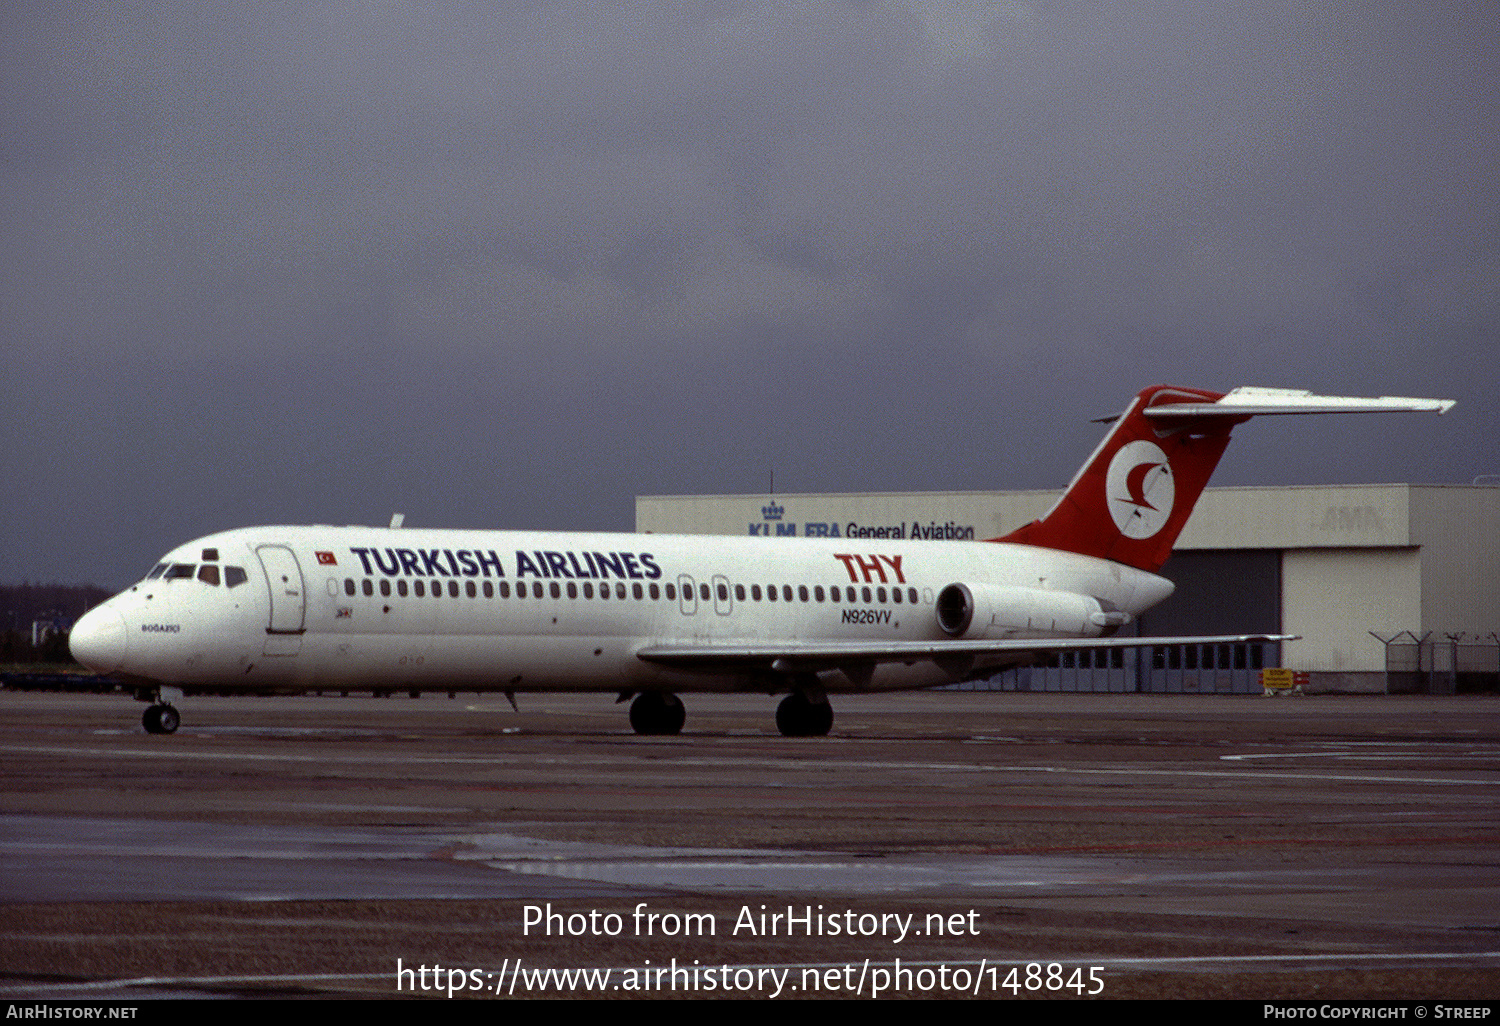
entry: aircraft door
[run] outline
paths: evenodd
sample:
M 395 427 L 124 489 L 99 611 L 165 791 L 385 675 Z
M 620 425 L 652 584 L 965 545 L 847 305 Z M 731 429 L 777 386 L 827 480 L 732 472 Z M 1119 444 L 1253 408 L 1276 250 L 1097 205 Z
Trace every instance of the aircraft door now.
M 732 600 L 729 582 L 726 576 L 717 574 L 712 577 L 715 611 L 719 616 L 728 616 L 732 610 Z
M 678 583 L 681 612 L 685 615 L 692 615 L 696 613 L 697 602 L 696 585 L 694 579 L 684 574 L 679 576 Z
M 271 608 L 267 633 L 273 635 L 300 635 L 305 630 L 305 590 L 299 565 L 291 548 L 279 545 L 267 545 L 257 548 L 256 552 L 266 576 L 270 594 Z

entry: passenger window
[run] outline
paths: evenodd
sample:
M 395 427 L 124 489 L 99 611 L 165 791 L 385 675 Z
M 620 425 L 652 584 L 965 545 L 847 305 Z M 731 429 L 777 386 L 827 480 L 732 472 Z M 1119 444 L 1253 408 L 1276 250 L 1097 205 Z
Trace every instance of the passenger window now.
M 608 583 L 601 583 L 599 586 L 599 598 L 605 600 L 610 599 L 610 587 Z
M 527 588 L 525 582 L 519 582 L 516 587 L 516 597 L 519 599 L 523 599 L 527 598 Z
M 418 580 L 413 583 L 413 593 L 415 597 L 424 597 L 425 593 L 424 581 Z
M 460 592 L 458 582 L 454 581 L 449 581 L 448 586 L 449 596 L 453 598 L 459 597 Z
M 758 583 L 751 586 L 751 594 L 753 601 L 759 602 L 762 598 L 761 586 Z
M 220 575 L 218 566 L 204 565 L 198 570 L 198 579 L 207 584 L 214 586 L 220 585 Z
M 468 598 L 473 598 L 477 597 L 477 587 L 474 581 L 470 580 L 465 583 L 465 592 Z
M 745 589 L 742 584 L 735 584 L 735 596 L 737 601 L 743 602 L 746 596 Z
M 649 587 L 649 594 L 651 599 L 655 601 L 660 599 L 660 586 L 653 582 Z
M 862 587 L 862 598 L 864 603 L 868 604 L 872 602 L 871 590 L 868 586 Z
M 408 583 L 403 579 L 397 581 L 397 592 L 399 597 L 406 597 L 408 594 Z
M 822 603 L 824 600 L 824 591 L 823 586 L 814 586 L 814 597 L 817 603 Z
M 626 589 L 624 583 L 616 583 L 615 588 L 616 598 L 623 600 L 626 596 Z M 706 593 L 707 589 L 705 585 L 705 598 L 707 597 Z
M 232 588 L 246 582 L 248 578 L 246 572 L 243 568 L 235 566 L 225 566 L 224 571 L 225 587 Z
M 346 595 L 352 596 L 356 594 L 356 585 L 352 578 L 346 578 L 344 584 L 344 590 Z
M 782 585 L 782 598 L 789 603 L 793 598 L 792 587 L 789 585 Z
M 576 599 L 578 595 L 578 590 L 575 582 L 570 581 L 567 585 L 567 594 L 569 599 Z
M 379 586 L 381 595 L 388 598 L 391 594 L 391 585 L 389 579 L 382 579 Z
M 728 588 L 726 584 L 720 583 L 717 586 L 718 601 L 723 602 L 728 600 Z
M 374 591 L 373 582 L 368 578 L 362 579 L 362 591 L 365 597 L 373 596 Z
M 431 582 L 430 591 L 431 596 L 435 598 L 440 598 L 443 594 L 443 583 L 436 580 Z
M 799 600 L 805 603 L 809 600 L 808 588 L 804 585 L 799 585 L 798 590 L 798 596 Z
M 484 597 L 488 599 L 494 597 L 494 586 L 492 582 L 488 580 L 483 582 L 482 587 Z
M 633 597 L 637 600 L 641 600 L 644 594 L 642 585 L 638 583 L 634 583 L 632 586 L 632 591 Z
M 664 586 L 665 597 L 669 601 L 676 601 L 676 590 L 675 585 L 669 583 Z
M 909 604 L 917 604 L 919 600 L 918 594 L 916 588 L 909 588 L 908 591 Z
M 533 585 L 532 592 L 533 598 L 539 599 L 543 597 L 543 586 L 541 582 L 535 582 Z
M 583 586 L 583 597 L 586 599 L 592 599 L 594 595 L 593 585 L 589 582 L 585 582 Z
M 766 591 L 766 597 L 768 601 L 776 601 L 778 596 L 777 589 L 775 585 L 768 585 Z
M 903 601 L 902 596 L 902 592 L 900 588 L 892 588 L 892 599 L 894 603 L 899 604 Z
M 499 596 L 503 599 L 508 599 L 510 596 L 510 587 L 508 582 L 502 581 L 499 585 Z
M 884 587 L 877 587 L 877 601 L 883 605 L 886 601 L 886 591 Z
M 561 589 L 559 584 L 555 581 L 550 583 L 550 595 L 553 600 L 561 598 Z

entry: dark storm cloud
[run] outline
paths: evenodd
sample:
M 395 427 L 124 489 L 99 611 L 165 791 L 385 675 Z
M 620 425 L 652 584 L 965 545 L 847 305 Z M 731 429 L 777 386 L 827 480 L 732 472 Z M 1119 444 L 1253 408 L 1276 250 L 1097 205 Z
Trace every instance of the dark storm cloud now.
M 1222 481 L 1465 480 L 1494 466 L 1497 242 L 1494 24 L 1486 10 L 1308 3 L 1212 6 L 908 2 L 854 4 L 127 4 L 0 14 L 0 58 L 5 440 L 27 471 L 7 498 L 0 575 L 123 582 L 166 546 L 206 530 L 264 521 L 382 522 L 394 508 L 425 524 L 629 528 L 634 493 L 759 490 L 774 464 L 779 486 L 808 491 L 1061 485 L 1095 439 L 1087 417 L 1116 410 L 1139 385 L 1268 383 L 1338 392 L 1452 395 L 1462 405 L 1444 420 L 1246 428 Z

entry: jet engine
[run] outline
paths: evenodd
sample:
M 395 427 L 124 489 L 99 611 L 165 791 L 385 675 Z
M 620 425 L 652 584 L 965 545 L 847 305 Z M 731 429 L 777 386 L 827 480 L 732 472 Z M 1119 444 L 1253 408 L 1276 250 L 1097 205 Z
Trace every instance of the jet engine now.
M 955 583 L 940 590 L 936 604 L 937 619 L 942 630 L 952 638 L 970 640 L 1066 636 L 1095 637 L 1110 635 L 1130 620 L 1129 614 L 1105 607 L 1098 599 L 1087 595 L 1025 587 Z

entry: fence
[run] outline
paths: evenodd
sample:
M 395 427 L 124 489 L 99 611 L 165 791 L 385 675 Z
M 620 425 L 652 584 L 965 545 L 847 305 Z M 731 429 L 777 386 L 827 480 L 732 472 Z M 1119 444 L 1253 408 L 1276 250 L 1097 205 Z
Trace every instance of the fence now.
M 1388 638 L 1369 632 L 1385 646 L 1388 693 L 1460 694 L 1500 691 L 1500 635 L 1493 633 L 1485 636 L 1473 635 L 1464 632 L 1439 634 L 1427 632 L 1419 636 L 1408 630 Z

